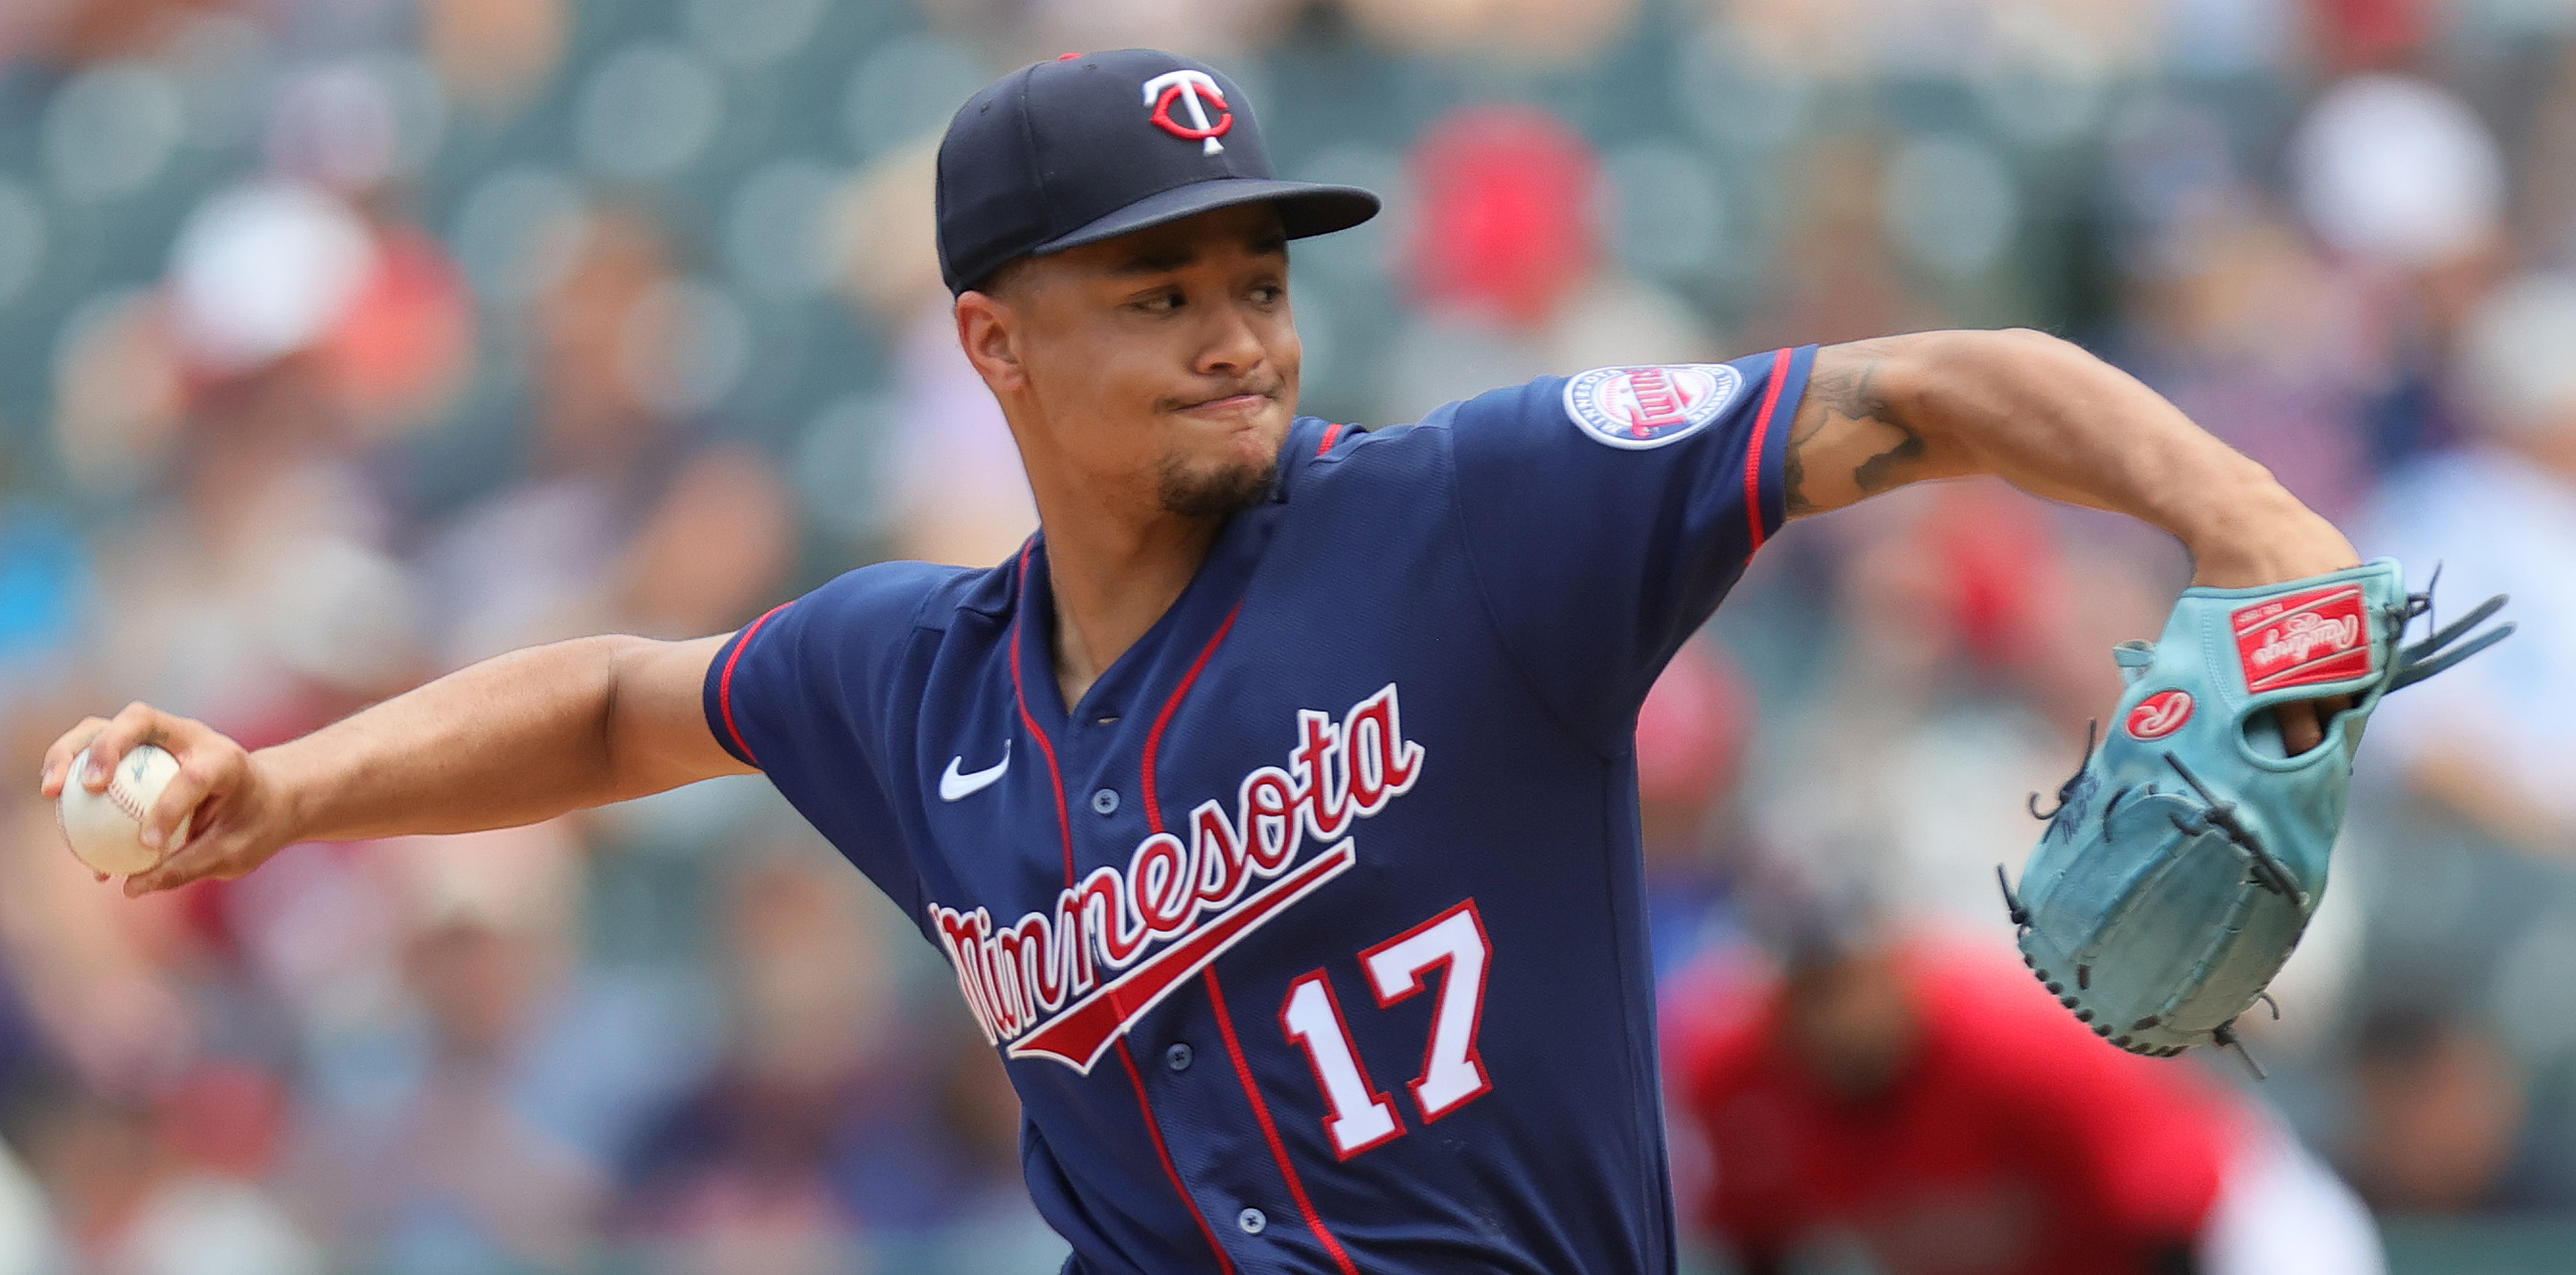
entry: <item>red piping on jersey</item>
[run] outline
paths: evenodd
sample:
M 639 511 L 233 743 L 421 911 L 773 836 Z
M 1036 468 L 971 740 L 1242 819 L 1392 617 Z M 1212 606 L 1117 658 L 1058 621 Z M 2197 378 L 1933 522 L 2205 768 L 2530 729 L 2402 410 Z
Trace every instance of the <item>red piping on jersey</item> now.
M 1222 1036 L 1260 1126 L 1288 1188 L 1306 1222 L 1344 1275 L 1358 1275 L 1355 1265 L 1334 1236 L 1325 1227 L 1287 1153 L 1271 1115 L 1257 1087 L 1231 1020 L 1215 969 L 1211 966 L 1204 974 Z
M 1181 703 L 1229 632 L 1240 612 L 1241 605 L 1240 600 L 1183 676 L 1155 720 L 1143 749 L 1140 769 L 1142 797 L 1151 831 L 1161 833 L 1167 831 L 1157 796 L 1156 763 L 1160 740 Z
M 766 612 L 744 629 L 729 655 L 719 681 L 719 706 L 726 727 L 742 756 L 755 766 L 759 765 L 736 723 L 731 708 L 730 689 L 735 670 L 745 648 L 762 626 L 790 603 L 781 603 Z
M 1024 545 L 1020 555 L 1021 603 L 1014 620 L 1009 662 L 1017 708 L 1022 721 L 1041 747 L 1055 793 L 1067 888 L 1078 882 L 1070 825 L 1069 808 L 1057 758 L 1049 739 L 1027 706 L 1021 670 L 1019 625 L 1026 621 L 1030 561 L 1035 542 L 1034 537 Z M 1117 1043 L 1117 1050 L 1129 1076 L 1151 1141 L 1174 1189 L 1209 1244 L 1224 1275 L 1233 1275 L 1236 1269 L 1179 1174 L 1170 1156 L 1124 1036 Z
M 1149 1136 L 1165 1171 L 1218 1260 L 1220 1269 L 1227 1275 L 1233 1275 L 1235 1268 L 1228 1254 L 1218 1242 L 1215 1233 L 1184 1184 L 1171 1157 L 1147 1098 L 1139 1070 L 1134 1062 L 1127 1040 L 1123 1036 L 1117 1041 L 1116 1048 L 1134 1087 Z
M 1203 972 L 1220 1033 L 1283 1178 L 1308 1225 L 1335 1260 L 1343 1275 L 1358 1275 L 1357 1270 L 1334 1236 L 1328 1231 L 1307 1194 L 1278 1134 L 1272 1117 L 1252 1075 L 1233 1025 L 1214 966 Z M 1193 685 L 1240 615 L 1240 600 L 1169 696 L 1149 734 L 1141 762 L 1141 788 L 1150 826 L 1156 834 L 1167 831 L 1156 795 L 1155 764 L 1161 736 Z M 1127 1045 L 1121 1040 L 1122 1057 Z
M 1316 454 L 1319 459 L 1329 453 L 1340 434 L 1345 429 L 1344 425 L 1336 423 L 1327 426 Z
M 1009 664 L 1017 708 L 1023 723 L 1038 743 L 1047 765 L 1057 804 L 1067 886 L 1072 888 L 1077 878 L 1066 795 L 1056 755 L 1049 739 L 1028 708 L 1022 681 L 1019 630 L 1027 615 L 1028 571 L 1031 553 L 1035 542 L 1033 538 L 1024 545 L 1020 555 L 1021 599 L 1011 636 Z
M 1763 401 L 1756 417 L 1749 442 L 1745 478 L 1750 537 L 1748 552 L 1759 551 L 1766 539 L 1761 498 L 1760 479 L 1768 428 L 1793 358 L 1793 349 L 1783 347 L 1775 355 Z

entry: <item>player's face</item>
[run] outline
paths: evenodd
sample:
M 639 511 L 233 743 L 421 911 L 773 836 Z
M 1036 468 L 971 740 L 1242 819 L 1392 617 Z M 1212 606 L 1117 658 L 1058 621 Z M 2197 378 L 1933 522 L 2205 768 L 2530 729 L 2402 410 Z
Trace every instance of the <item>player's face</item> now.
M 1005 288 L 1002 303 L 1014 368 L 985 372 L 1011 413 L 1043 502 L 1050 477 L 1079 481 L 1089 491 L 1187 516 L 1220 516 L 1248 506 L 1266 494 L 1296 402 L 1302 354 L 1288 299 L 1286 242 L 1274 210 L 1258 205 L 1221 210 L 1024 263 Z M 977 346 L 973 323 L 966 326 L 970 354 Z
M 1787 999 L 1785 1029 L 1793 1051 L 1826 1086 L 1852 1101 L 1881 1095 L 1901 1077 L 1917 1037 L 1916 1009 L 1897 959 L 1887 952 L 1863 952 L 1795 974 Z

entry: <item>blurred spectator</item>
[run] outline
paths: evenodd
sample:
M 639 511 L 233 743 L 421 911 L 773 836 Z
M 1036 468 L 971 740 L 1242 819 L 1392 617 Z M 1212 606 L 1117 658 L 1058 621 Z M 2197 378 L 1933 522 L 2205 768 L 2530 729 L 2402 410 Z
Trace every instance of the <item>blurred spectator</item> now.
M 2396 477 L 2378 501 L 2359 540 L 2369 552 L 2395 554 L 2415 581 L 2442 570 L 2436 616 L 2455 614 L 2495 593 L 2510 593 L 2521 633 L 2454 672 L 2390 700 L 2384 725 L 2373 733 L 2372 765 L 2388 765 L 2452 816 L 2507 844 L 2558 857 L 2576 850 L 2576 728 L 2562 707 L 2576 700 L 2576 646 L 2559 637 L 2576 618 L 2576 477 L 2576 377 L 2568 353 L 2576 348 L 2576 280 L 2545 274 L 2523 278 L 2499 290 L 2473 318 L 2462 346 L 2458 382 L 2479 426 L 2477 441 L 2458 452 L 2425 460 Z
M 835 1182 L 872 1079 L 870 1063 L 896 1056 L 879 935 L 864 927 L 849 877 L 831 864 L 779 862 L 751 867 L 737 877 L 725 933 L 738 1020 L 731 1025 L 732 1054 L 705 1088 L 690 1096 L 644 1141 L 629 1169 L 632 1224 L 659 1240 L 690 1269 L 797 1272 L 845 1269 L 862 1261 L 860 1217 Z
M 1602 249 L 1601 209 L 1607 194 L 1594 146 L 1561 120 L 1535 108 L 1496 105 L 1465 108 L 1432 124 L 1410 158 L 1417 201 L 1405 261 L 1420 312 L 1397 338 L 1380 391 L 1380 409 L 1389 420 L 1410 420 L 1437 406 L 1548 372 L 1572 373 L 1591 365 L 1700 361 L 1714 356 L 1714 340 L 1689 308 L 1618 270 Z
M 2431 388 L 2467 314 L 2492 284 L 2506 261 L 2504 158 L 2486 122 L 2452 91 L 2419 77 L 2379 71 L 2346 79 L 2323 93 L 2292 136 L 2286 160 L 2302 217 L 2363 290 L 2346 312 L 2373 330 L 2372 362 L 2380 368 L 2379 401 L 2370 407 L 2376 449 L 2385 460 L 2445 441 L 2448 427 Z M 2342 6 L 2354 14 L 2424 10 L 2412 0 L 2373 0 Z
M 1256 92 L 1282 169 L 1389 191 L 1382 235 L 1298 248 L 1309 404 L 1387 421 L 1527 376 L 1961 323 L 2038 325 L 2102 347 L 2216 431 L 2424 580 L 2442 564 L 2441 617 L 2510 590 L 2518 637 L 2381 710 L 2333 890 L 2276 989 L 2285 1017 L 2251 1023 L 2280 1105 L 2393 1210 L 2524 1214 L 2576 1200 L 2565 1152 L 2576 1005 L 2576 741 L 2559 707 L 2576 700 L 2576 285 L 2548 272 L 2576 265 L 2576 31 L 2558 3 L 2403 0 L 1603 0 L 0 0 L 0 702 L 18 766 L 67 718 L 149 696 L 261 743 L 503 646 L 584 632 L 717 633 L 823 576 L 887 554 L 982 566 L 1013 553 L 1037 522 L 1008 428 L 962 355 L 932 250 L 930 134 L 987 72 L 1066 50 L 1151 42 L 1219 57 Z M 0 1109 L 66 1262 L 105 1272 L 476 1268 L 1044 1270 L 1061 1259 L 1017 1186 L 1017 1102 L 939 974 L 836 864 L 718 865 L 785 811 L 756 779 L 676 794 L 515 842 L 296 848 L 244 882 L 129 904 L 64 855 L 49 812 L 0 792 Z M 1784 883 L 1877 882 L 1846 905 L 2003 946 L 1991 870 L 2032 843 L 2024 794 L 2052 791 L 2118 688 L 2104 646 L 2153 633 L 2188 564 L 2164 536 L 1956 484 L 1796 526 L 1719 620 L 1742 671 L 1687 651 L 1641 717 L 1637 759 L 1657 968 L 1712 969 Z M 1887 971 L 1948 966 L 1911 948 L 1854 974 L 1789 976 L 1828 1023 L 1908 1023 Z M 2340 1002 L 2387 971 L 2438 971 L 2447 1010 L 2350 1020 Z M 0 1275 L 27 1232 L 0 1164 Z M 1756 1005 L 1769 977 L 1740 962 L 1711 1002 Z M 1709 1181 L 1678 1143 L 1686 1197 Z
M 566 0 L 421 0 L 423 43 L 456 101 L 483 114 L 506 115 L 545 87 L 567 45 L 573 20 Z
M 421 427 L 449 407 L 467 373 L 474 333 L 472 315 L 457 269 L 437 242 L 411 227 L 378 225 L 374 266 L 323 347 L 336 395 L 360 437 L 369 443 Z
M 1884 1272 L 2083 1273 L 2198 1271 L 2213 1275 L 2355 1275 L 2380 1269 L 2377 1238 L 2359 1204 L 2335 1177 L 2190 1064 L 2136 1058 L 2103 1044 L 2020 971 L 1987 954 L 1933 942 L 1898 942 L 1848 934 L 1800 944 L 1777 981 L 1748 992 L 1699 993 L 1738 980 L 1685 975 L 1668 994 L 1676 1100 L 1708 1141 L 1714 1173 L 1684 1205 L 1756 1275 L 1860 1256 Z
M 101 563 L 107 607 L 127 620 L 105 632 L 107 675 L 138 692 L 160 695 L 257 738 L 283 729 L 304 729 L 403 683 L 415 671 L 411 583 L 383 552 L 391 511 L 357 463 L 358 440 L 342 365 L 327 349 L 370 294 L 383 260 L 371 229 L 336 197 L 293 183 L 257 183 L 223 193 L 195 210 L 173 249 L 166 308 L 139 310 L 135 339 L 103 348 L 102 378 L 138 377 L 171 385 L 167 407 L 184 409 L 166 425 L 139 418 L 66 413 L 57 425 L 72 456 L 95 455 L 106 465 L 152 465 L 125 481 L 145 481 L 157 466 L 145 444 L 166 437 L 177 500 L 127 525 Z
M 2382 73 L 2357 76 L 2335 85 L 2315 105 L 2294 138 L 2289 159 L 2303 214 L 2330 247 L 2372 264 L 2406 270 L 2429 269 L 2487 249 L 2501 229 L 2505 190 L 2503 160 L 2487 127 L 2465 103 L 2441 87 L 2414 77 Z
M 228 191 L 207 201 L 192 216 L 173 250 L 171 276 L 173 322 L 181 349 L 201 374 L 219 379 L 251 373 L 318 344 L 347 313 L 376 269 L 376 246 L 361 219 L 332 195 L 297 182 L 260 182 Z
M 2134 369 L 2199 423 L 2270 469 L 2295 494 L 2331 518 L 2348 517 L 2363 501 L 2376 455 L 2363 418 L 2372 396 L 2387 390 L 2374 360 L 2378 348 L 2353 320 L 2365 297 L 2352 280 L 2333 271 L 2303 236 L 2245 190 L 2209 191 L 2210 203 L 2157 227 L 2134 268 L 2140 292 L 2127 352 Z
M 1413 222 L 1412 270 L 1416 287 L 1427 307 L 1482 315 L 1508 327 L 1531 327 L 1546 319 L 1579 285 L 1597 253 L 1592 195 L 1598 160 L 1587 140 L 1545 113 L 1522 108 L 1486 107 L 1459 113 L 1434 125 L 1414 157 L 1414 187 L 1424 206 Z
M 424 561 L 444 626 L 440 659 L 450 667 L 527 644 L 606 630 L 678 636 L 725 630 L 751 618 L 789 562 L 791 499 L 769 460 L 745 451 L 718 450 L 689 455 L 661 379 L 695 336 L 673 302 L 677 282 L 660 231 L 634 213 L 596 214 L 581 235 L 581 254 L 567 275 L 539 304 L 537 438 L 531 479 L 463 515 L 431 544 Z
M 164 307 L 142 293 L 125 291 L 94 300 L 60 332 L 53 367 L 53 407 L 50 442 L 74 489 L 126 495 L 156 477 L 176 444 L 185 407 L 185 391 L 179 357 Z
M 876 908 L 863 907 L 856 878 L 838 860 L 784 855 L 746 868 L 736 878 L 725 930 L 733 994 L 732 1054 L 704 1088 L 680 1104 L 629 1164 L 629 1226 L 657 1240 L 681 1270 L 769 1273 L 844 1271 L 877 1255 L 892 1268 L 917 1269 L 927 1255 L 892 1261 L 910 1240 L 952 1218 L 988 1215 L 1000 1190 L 1016 1192 L 1018 1107 L 994 1057 L 972 1033 L 927 1034 L 899 1018 Z
M 225 1085 L 190 1082 L 170 1087 L 156 1105 L 73 1090 L 43 1112 L 30 1141 L 31 1153 L 50 1187 L 67 1243 L 87 1269 L 134 1275 L 316 1275 L 324 1270 L 319 1249 L 260 1183 L 267 1166 L 264 1129 L 275 1105 L 249 1093 L 224 1093 Z M 274 1087 L 257 1081 L 261 1092 L 274 1096 Z M 211 1075 L 244 1075 L 229 1068 Z
M 1832 648 L 1817 653 L 1817 682 L 1758 755 L 1757 839 L 1784 859 L 1852 879 L 1874 880 L 1921 918 L 1940 917 L 1986 929 L 2000 913 L 1991 875 L 1998 862 L 2015 869 L 2037 837 L 2027 798 L 2055 790 L 2083 751 L 2087 720 L 2105 714 L 2119 694 L 2108 647 L 2119 639 L 2156 633 L 2169 600 L 2137 552 L 2067 536 L 2068 520 L 2018 493 L 1991 483 L 1959 483 L 1894 494 L 1816 527 L 1818 536 L 1852 549 L 1834 583 L 1837 619 Z
M 1669 664 L 1643 703 L 1635 730 L 1640 822 L 1648 889 L 1648 928 L 1658 978 L 1683 965 L 1711 941 L 1710 931 L 1726 923 L 1718 908 L 1730 875 L 1743 865 L 1729 861 L 1727 842 L 1742 835 L 1733 825 L 1731 804 L 1754 708 L 1738 668 L 1717 648 L 1695 642 L 1684 647 Z
M 924 138 L 885 157 L 863 174 L 844 203 L 845 238 L 855 245 L 847 285 L 852 298 L 878 324 L 896 336 L 892 382 L 875 426 L 888 433 L 891 540 L 901 557 L 980 568 L 1005 560 L 1037 527 L 1037 513 L 1015 443 L 997 405 L 958 343 L 950 296 L 939 275 L 934 240 L 935 138 Z M 836 492 L 837 501 L 865 502 L 869 492 Z
M 389 1271 L 431 1271 L 505 1264 L 542 1270 L 574 1269 L 589 1259 L 606 1199 L 604 1174 L 572 1145 L 540 1127 L 514 1098 L 515 1071 L 566 978 L 575 864 L 558 828 L 544 827 L 375 848 L 402 869 L 410 910 L 404 966 L 426 1020 L 426 1055 L 414 1084 L 383 1110 L 336 1110 L 304 1130 L 293 1175 L 297 1198 L 333 1246 L 339 1264 Z
M 1867 136 L 1819 136 L 1790 157 L 1783 181 L 1790 221 L 1765 270 L 1768 293 L 1755 339 L 1762 343 L 1832 343 L 1941 326 L 1941 313 L 1903 278 L 1885 235 L 1884 154 Z
M 0 804 L 7 834 L 0 837 L 0 950 L 28 1014 L 76 1090 L 135 1103 L 182 1077 L 200 1049 L 202 1034 L 190 1011 L 186 987 L 171 965 L 190 954 L 183 903 L 173 898 L 133 907 L 100 886 L 61 842 L 52 809 L 14 795 Z
M 794 498 L 768 457 L 749 447 L 713 447 L 683 465 L 631 541 L 612 581 L 618 586 L 612 601 L 622 629 L 650 636 L 678 638 L 728 631 L 759 612 L 792 561 Z
M 2495 1039 L 2472 1025 L 2447 1015 L 2400 1006 L 2376 1013 L 2362 1025 L 2353 1072 L 2358 1097 L 2351 1135 L 2341 1151 L 2354 1181 L 2374 1206 L 2412 1213 L 2458 1213 L 2500 1204 L 2526 1112 L 2527 1091 L 2523 1076 Z

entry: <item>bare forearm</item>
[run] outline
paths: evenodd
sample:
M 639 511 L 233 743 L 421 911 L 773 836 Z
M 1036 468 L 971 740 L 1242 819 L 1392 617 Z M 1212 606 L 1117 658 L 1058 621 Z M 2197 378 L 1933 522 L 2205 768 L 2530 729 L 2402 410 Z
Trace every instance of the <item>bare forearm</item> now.
M 534 822 L 621 797 L 612 742 L 617 660 L 621 646 L 641 639 L 594 636 L 518 651 L 465 668 L 299 739 L 253 753 L 252 763 L 273 776 L 295 830 L 289 840 L 323 840 L 472 831 Z
M 1789 479 L 1792 515 L 1836 507 L 1896 485 L 1927 479 L 1989 472 L 2043 497 L 2129 514 L 2175 534 L 2194 554 L 2203 583 L 2257 583 L 2349 565 L 2353 555 L 2341 535 L 2282 488 L 2265 469 L 2199 428 L 2178 409 L 2130 376 L 2066 342 L 2033 332 L 1942 332 L 1837 346 L 1820 362 L 1792 434 Z
M 208 726 L 137 701 L 110 718 L 89 717 L 62 734 L 48 749 L 38 791 L 50 800 L 76 782 L 103 792 L 111 770 L 128 751 L 148 743 L 171 751 L 179 769 L 139 821 L 138 840 L 161 860 L 125 881 L 129 896 L 243 875 L 292 842 L 473 831 L 535 822 L 579 808 L 653 793 L 708 777 L 751 772 L 713 737 L 700 704 L 706 675 L 727 634 L 674 643 L 619 636 L 586 638 L 515 652 L 457 672 L 300 739 L 254 753 Z

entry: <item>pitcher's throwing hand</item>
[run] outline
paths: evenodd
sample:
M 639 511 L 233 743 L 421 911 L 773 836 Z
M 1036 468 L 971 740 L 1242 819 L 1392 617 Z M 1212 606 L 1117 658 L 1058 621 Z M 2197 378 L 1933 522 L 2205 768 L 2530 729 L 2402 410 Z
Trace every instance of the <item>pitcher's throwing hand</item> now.
M 140 707 L 95 730 L 108 757 L 161 731 L 188 776 L 155 816 L 165 835 L 202 798 L 201 829 L 133 890 L 245 870 L 289 840 L 488 828 L 757 768 L 936 945 L 1023 1099 L 1028 1187 L 1085 1272 L 1670 1272 L 1674 1266 L 1630 738 L 1655 675 L 1783 523 L 1917 480 L 1992 472 L 2040 494 L 2134 514 L 2181 537 L 2210 585 L 2257 585 L 2352 567 L 2352 547 L 2269 478 L 2142 386 L 2071 346 L 2034 333 L 1941 332 L 1683 365 L 1607 367 L 1503 389 L 1376 431 L 1297 415 L 1302 353 L 1289 296 L 1289 242 L 1359 224 L 1378 209 L 1367 191 L 1277 180 L 1244 92 L 1214 67 L 1148 49 L 1037 63 L 980 92 L 956 114 L 938 155 L 938 246 L 962 348 L 1004 410 L 1033 488 L 1043 527 L 1010 561 L 982 571 L 893 562 L 857 570 L 731 634 L 684 643 L 588 638 L 480 664 L 301 740 L 253 755 Z

